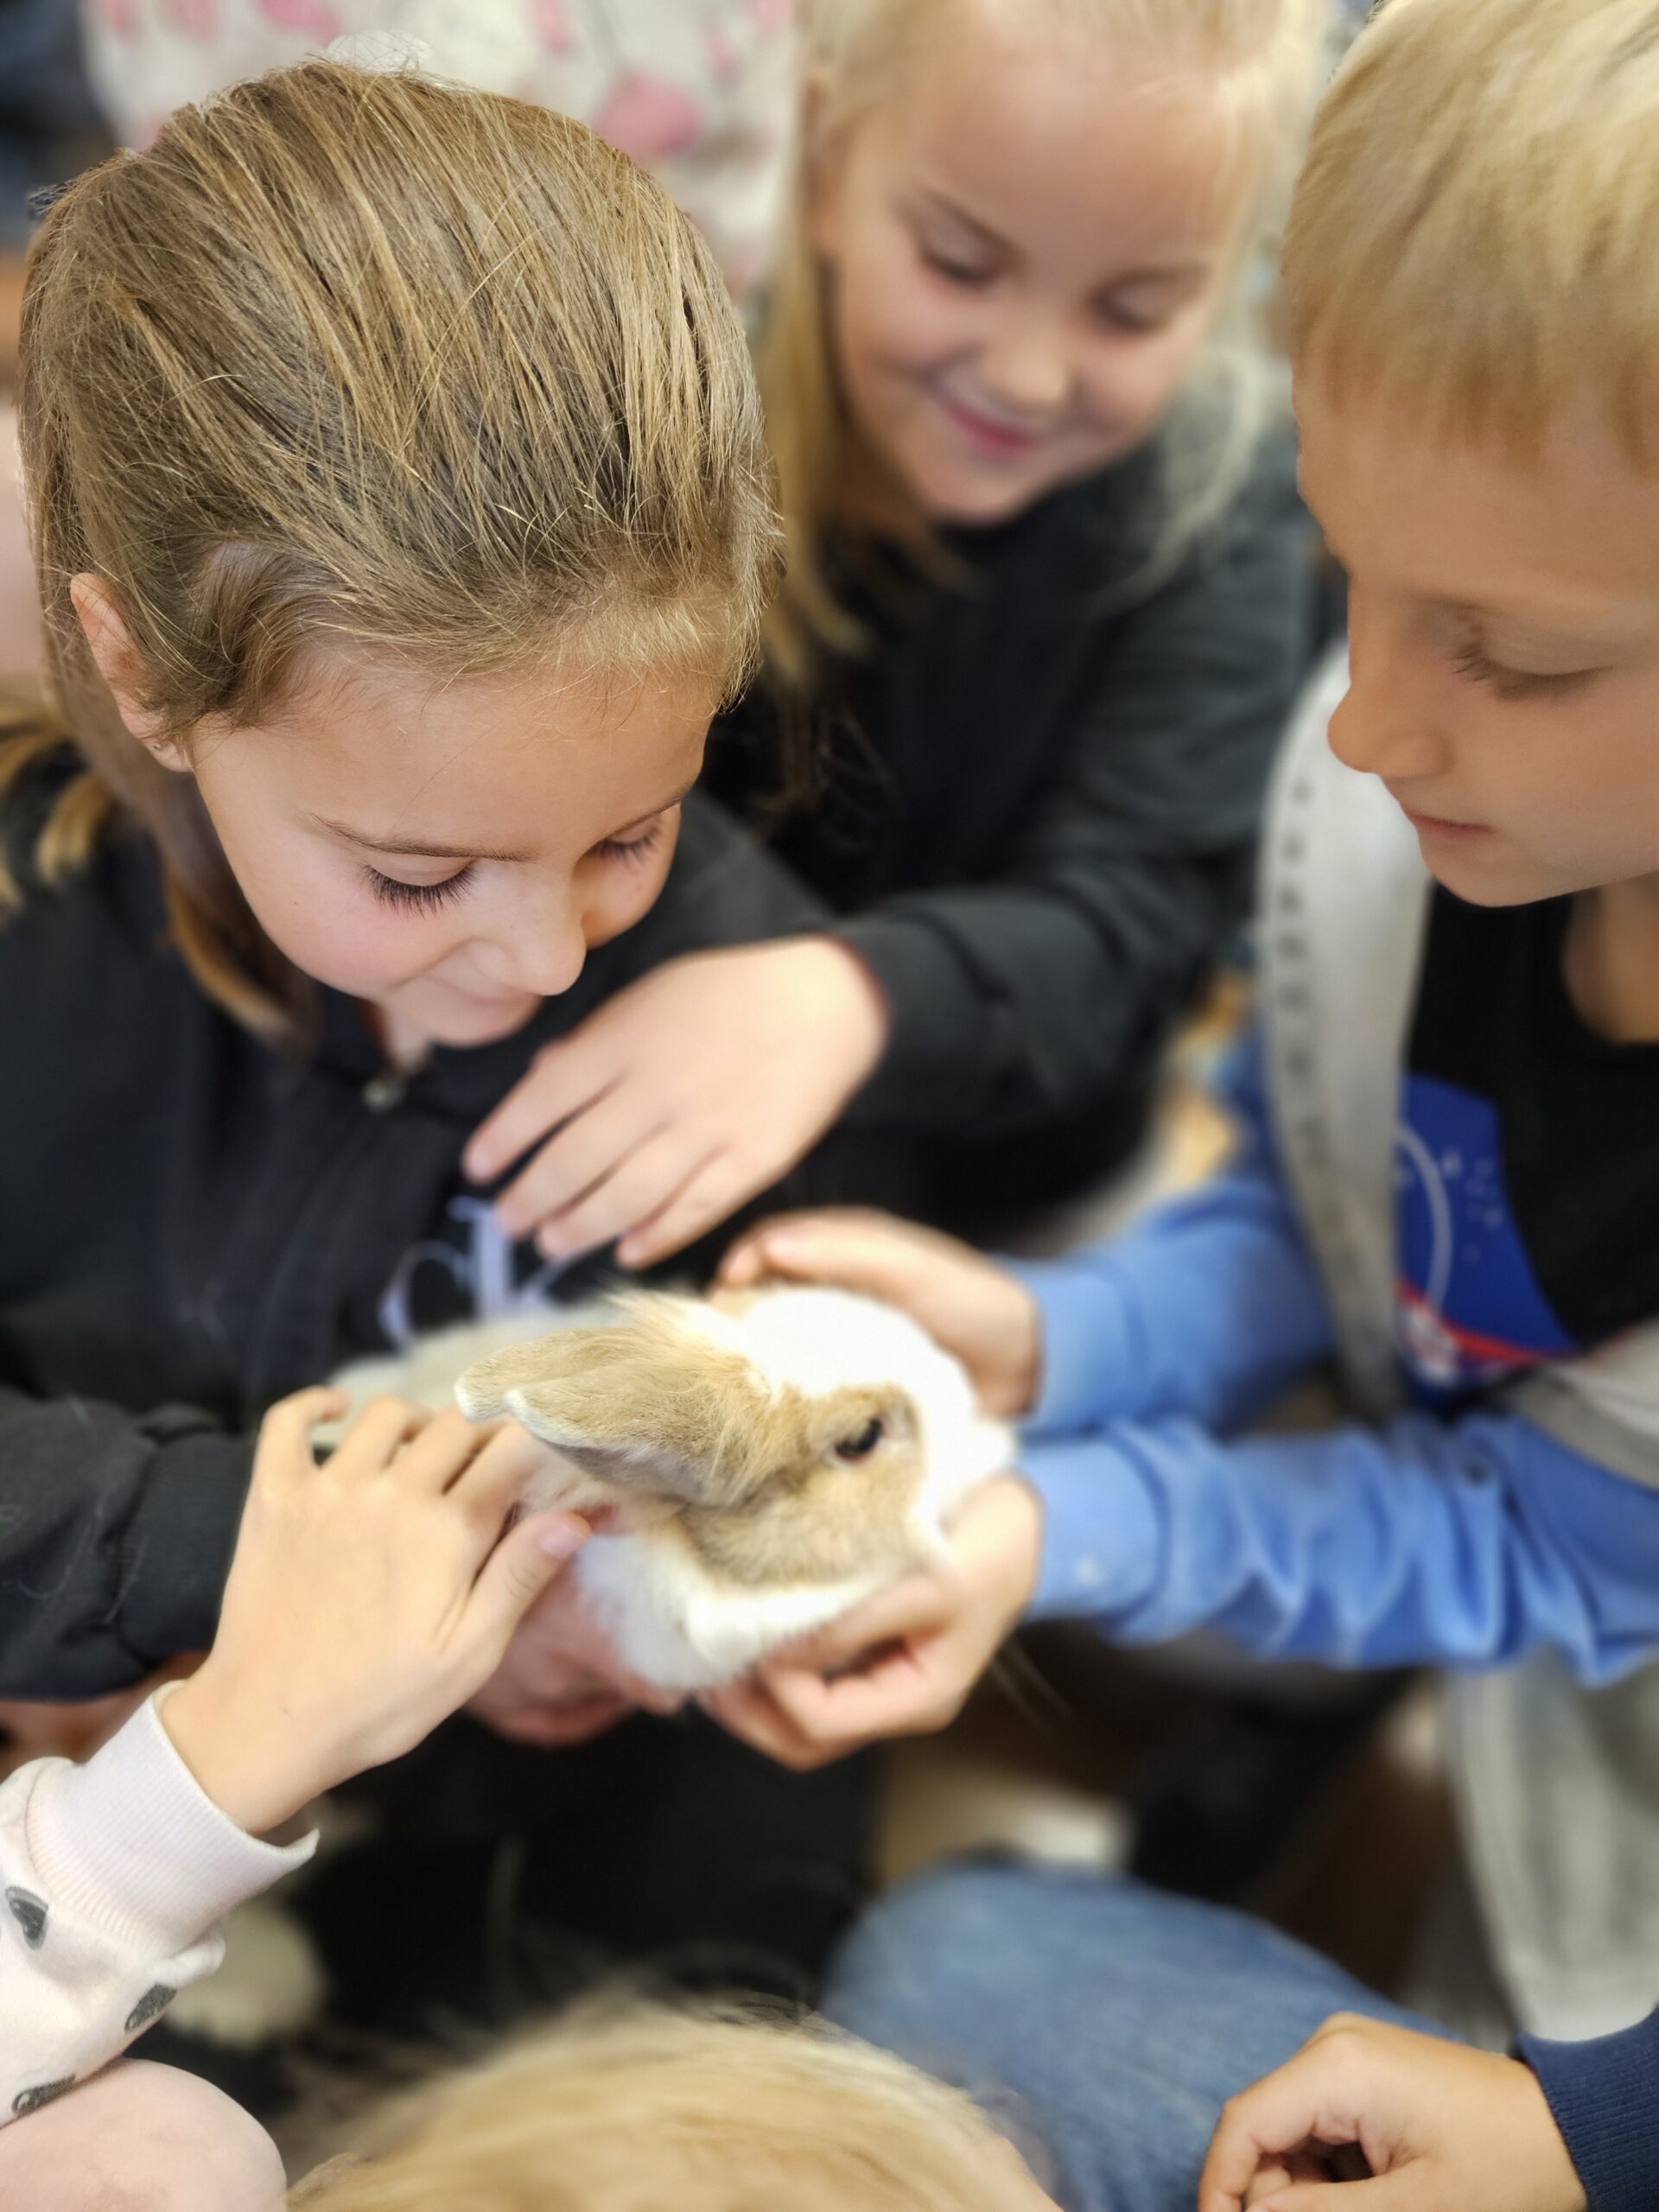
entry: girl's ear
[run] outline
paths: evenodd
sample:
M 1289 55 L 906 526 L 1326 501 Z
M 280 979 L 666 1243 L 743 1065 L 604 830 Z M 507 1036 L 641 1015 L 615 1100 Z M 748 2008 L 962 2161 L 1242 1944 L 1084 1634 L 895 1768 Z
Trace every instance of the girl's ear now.
M 124 725 L 160 765 L 175 772 L 191 773 L 191 763 L 176 741 L 165 734 L 162 718 L 142 704 L 143 668 L 129 629 L 105 580 L 92 572 L 81 572 L 71 580 L 71 597 L 92 659 L 112 696 Z

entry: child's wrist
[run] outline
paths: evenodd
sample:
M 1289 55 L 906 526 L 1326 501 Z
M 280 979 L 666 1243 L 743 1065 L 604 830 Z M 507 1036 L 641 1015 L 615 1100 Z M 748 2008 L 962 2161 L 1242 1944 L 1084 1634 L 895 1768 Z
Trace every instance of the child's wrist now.
M 1040 1393 L 1043 1358 L 1042 1312 L 1033 1292 L 1017 1275 L 1003 1275 L 1011 1293 L 1006 1326 L 997 1332 L 997 1351 L 983 1363 L 978 1381 L 984 1411 L 1003 1420 L 1017 1421 L 1030 1414 Z
M 326 1784 L 310 1773 L 300 1774 L 296 1764 L 285 1762 L 274 1745 L 271 1728 L 252 1725 L 245 1707 L 212 1671 L 212 1659 L 162 1702 L 158 1715 L 174 1748 L 205 1796 L 238 1827 L 254 1837 L 268 1834 L 292 1819 Z
M 827 935 L 807 940 L 829 956 L 841 982 L 841 995 L 847 1009 L 849 1036 L 855 1038 L 860 1082 L 874 1071 L 885 1052 L 891 1032 L 892 1016 L 887 996 L 873 972 L 854 947 L 837 938 Z

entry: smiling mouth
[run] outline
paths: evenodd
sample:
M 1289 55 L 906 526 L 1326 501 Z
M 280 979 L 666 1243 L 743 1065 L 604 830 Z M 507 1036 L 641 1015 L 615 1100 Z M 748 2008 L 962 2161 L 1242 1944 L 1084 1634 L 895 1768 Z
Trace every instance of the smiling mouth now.
M 1001 457 L 1024 456 L 1043 442 L 1047 433 L 1009 423 L 997 416 L 984 412 L 942 389 L 936 389 L 935 396 L 943 411 L 969 442 L 988 454 Z

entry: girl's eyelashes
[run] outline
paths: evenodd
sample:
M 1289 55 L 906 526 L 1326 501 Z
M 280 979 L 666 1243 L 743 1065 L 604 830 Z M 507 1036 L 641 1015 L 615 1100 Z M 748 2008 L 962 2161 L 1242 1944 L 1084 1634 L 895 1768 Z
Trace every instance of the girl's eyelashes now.
M 626 864 L 639 865 L 661 844 L 666 824 L 660 819 L 632 838 L 610 838 L 602 841 L 593 849 L 594 855 L 602 858 L 620 860 Z
M 1516 670 L 1495 661 L 1478 645 L 1471 643 L 1457 650 L 1452 656 L 1454 668 L 1471 681 L 1487 685 L 1502 699 L 1515 701 L 1562 696 L 1586 685 L 1599 671 L 1592 669 L 1556 673 L 1540 673 Z
M 362 873 L 373 896 L 383 904 L 406 912 L 435 912 L 462 897 L 474 878 L 476 864 L 469 861 L 454 874 L 435 883 L 412 883 L 389 876 L 372 866 L 364 866 Z M 661 818 L 645 830 L 630 837 L 605 839 L 592 849 L 594 855 L 639 867 L 662 842 L 667 825 Z
M 980 289 L 991 282 L 996 273 L 991 264 L 961 251 L 954 251 L 921 238 L 917 243 L 917 249 L 925 267 L 950 282 L 969 289 Z
M 1163 317 L 1135 308 L 1122 300 L 1108 296 L 1096 302 L 1095 314 L 1096 321 L 1108 329 L 1122 334 L 1137 335 L 1147 334 L 1161 327 Z
M 461 897 L 473 874 L 473 864 L 469 862 L 450 877 L 433 884 L 415 884 L 388 876 L 372 866 L 365 866 L 363 873 L 372 894 L 384 905 L 406 912 L 435 912 Z
M 918 236 L 915 247 L 924 267 L 948 282 L 966 289 L 984 289 L 994 283 L 1001 272 L 996 263 L 969 250 L 948 247 Z M 1095 319 L 1103 327 L 1124 335 L 1146 335 L 1159 330 L 1171 318 L 1169 308 L 1142 306 L 1109 292 L 1096 300 L 1091 309 Z

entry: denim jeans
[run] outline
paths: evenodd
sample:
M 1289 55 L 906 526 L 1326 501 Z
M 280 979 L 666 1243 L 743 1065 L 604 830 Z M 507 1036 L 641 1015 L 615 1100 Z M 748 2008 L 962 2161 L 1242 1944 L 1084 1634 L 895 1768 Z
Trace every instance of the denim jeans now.
M 972 1861 L 931 1872 L 891 1895 L 859 1924 L 833 1961 L 824 2010 L 842 2025 L 972 2092 L 1026 2152 L 1033 2171 L 1068 2212 L 1192 2212 L 1202 2159 L 1224 2101 L 1284 2061 L 1331 2012 L 1346 2009 L 1423 2028 L 1431 2025 L 1376 1997 L 1327 1961 L 1246 1916 L 1090 1873 Z

